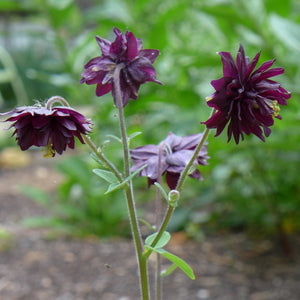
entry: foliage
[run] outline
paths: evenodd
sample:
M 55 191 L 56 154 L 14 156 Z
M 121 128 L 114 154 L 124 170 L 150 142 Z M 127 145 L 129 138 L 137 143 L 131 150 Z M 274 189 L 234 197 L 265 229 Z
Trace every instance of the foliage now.
M 197 185 L 188 184 L 190 190 L 176 212 L 172 228 L 189 230 L 196 224 L 192 234 L 197 236 L 201 224 L 211 218 L 216 222 L 227 227 L 246 226 L 253 229 L 263 225 L 262 230 L 271 231 L 279 224 L 283 224 L 287 231 L 299 230 L 299 199 L 300 135 L 299 131 L 300 113 L 299 91 L 300 69 L 300 6 L 297 0 L 206 0 L 200 1 L 148 0 L 134 1 L 106 0 L 98 1 L 46 0 L 26 0 L 18 1 L 1 1 L 0 11 L 8 13 L 9 31 L 0 30 L 1 43 L 5 44 L 15 61 L 25 85 L 29 98 L 42 98 L 58 93 L 75 103 L 92 103 L 92 117 L 99 128 L 93 138 L 97 141 L 107 140 L 107 133 L 118 135 L 115 124 L 117 111 L 112 106 L 107 96 L 100 100 L 95 98 L 94 89 L 78 84 L 84 63 L 88 59 L 97 55 L 99 50 L 93 38 L 94 34 L 108 38 L 113 26 L 134 31 L 137 37 L 143 36 L 145 48 L 158 48 L 161 53 L 156 62 L 157 78 L 166 85 L 158 88 L 152 84 L 142 87 L 139 99 L 125 109 L 130 132 L 144 132 L 132 141 L 132 147 L 159 142 L 170 130 L 179 135 L 192 134 L 203 130 L 199 123 L 207 118 L 208 109 L 202 99 L 212 92 L 209 81 L 221 76 L 221 63 L 217 51 L 237 51 L 240 41 L 252 58 L 260 48 L 262 50 L 261 61 L 276 58 L 276 66 L 284 67 L 286 72 L 281 81 L 293 94 L 288 106 L 280 113 L 284 119 L 276 124 L 271 136 L 265 144 L 250 137 L 237 149 L 235 145 L 226 144 L 225 137 L 209 138 L 210 166 L 201 170 L 206 181 Z M 66 175 L 66 181 L 59 189 L 61 205 L 68 207 L 70 217 L 63 219 L 73 225 L 80 219 L 86 224 L 92 219 L 89 231 L 103 233 L 102 228 L 116 230 L 124 212 L 120 199 L 113 195 L 101 196 L 105 189 L 94 175 L 92 182 L 87 180 L 91 167 L 87 159 L 82 163 L 74 159 L 62 163 L 60 170 Z M 119 158 L 118 142 L 112 142 L 106 147 L 108 156 Z M 208 204 L 211 213 L 203 215 L 203 211 Z M 144 185 L 144 180 L 137 180 L 138 187 Z M 19 6 L 13 8 L 8 6 L 8 2 Z
M 123 197 L 121 193 L 115 193 L 112 195 L 103 196 L 106 189 L 106 185 L 99 181 L 96 176 L 91 176 L 91 170 L 92 166 L 90 162 L 87 162 L 84 156 L 71 156 L 59 162 L 57 167 L 65 177 L 65 179 L 58 189 L 57 196 L 53 199 L 40 190 L 26 186 L 21 191 L 36 202 L 46 208 L 51 212 L 52 216 L 48 218 L 42 217 L 38 217 L 27 219 L 23 223 L 29 226 L 42 226 L 51 228 L 67 234 L 78 235 L 94 235 L 104 237 L 114 235 L 129 235 L 129 227 L 125 220 L 127 216 L 126 207 Z

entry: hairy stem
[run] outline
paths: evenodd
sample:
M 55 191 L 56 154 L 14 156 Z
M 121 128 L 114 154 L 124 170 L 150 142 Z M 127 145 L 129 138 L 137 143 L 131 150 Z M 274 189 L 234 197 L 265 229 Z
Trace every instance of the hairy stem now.
M 147 260 L 142 256 L 143 251 L 143 247 L 138 223 L 137 216 L 134 199 L 133 191 L 132 180 L 129 180 L 129 184 L 125 186 L 125 192 L 127 203 L 132 234 L 134 241 L 136 252 L 139 268 L 140 289 L 141 289 L 142 300 L 149 300 L 148 276 L 147 271 Z M 118 64 L 115 69 L 114 76 L 114 81 L 113 85 L 115 102 L 119 111 L 119 117 L 121 134 L 123 147 L 124 159 L 124 172 L 126 179 L 130 174 L 130 156 L 124 116 L 122 98 L 121 90 L 120 85 L 120 72 L 124 65 L 122 64 Z
M 52 106 L 55 102 L 58 102 L 64 106 L 69 107 L 70 107 L 69 102 L 68 104 L 67 100 L 60 96 L 53 96 L 47 100 L 46 107 L 49 111 L 50 110 Z

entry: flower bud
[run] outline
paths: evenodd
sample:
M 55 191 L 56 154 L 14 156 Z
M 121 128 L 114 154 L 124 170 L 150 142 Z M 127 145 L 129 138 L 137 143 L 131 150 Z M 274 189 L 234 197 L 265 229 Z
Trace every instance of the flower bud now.
M 171 190 L 168 194 L 168 202 L 170 206 L 176 207 L 179 199 L 180 197 L 180 192 L 176 190 Z

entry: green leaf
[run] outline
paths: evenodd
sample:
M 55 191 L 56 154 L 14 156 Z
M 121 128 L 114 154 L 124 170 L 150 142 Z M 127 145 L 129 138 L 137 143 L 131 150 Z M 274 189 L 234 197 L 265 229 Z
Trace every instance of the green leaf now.
M 117 181 L 118 182 L 113 182 L 109 185 L 108 190 L 104 193 L 106 194 L 111 193 L 113 191 L 117 190 L 121 188 L 129 181 L 134 177 L 143 169 L 148 165 L 146 164 L 137 170 L 129 176 L 128 177 L 124 179 L 124 181 L 120 183 Z
M 160 189 L 162 195 L 165 199 L 166 200 L 168 201 L 168 194 L 167 193 L 161 185 L 157 182 L 155 182 L 154 185 L 159 189 Z
M 300 47 L 300 25 L 290 20 L 281 17 L 275 14 L 272 14 L 270 18 L 270 26 L 276 36 L 288 47 L 298 51 Z
M 164 277 L 172 273 L 177 267 L 177 266 L 176 264 L 172 264 L 167 270 L 161 272 L 161 277 Z
M 141 132 L 135 132 L 131 134 L 128 136 L 128 146 L 129 146 L 132 139 L 141 134 L 143 133 Z
M 110 134 L 105 136 L 107 136 L 107 137 L 117 141 L 117 142 L 122 143 L 122 139 L 114 135 Z
M 143 133 L 141 132 L 135 132 L 133 133 L 128 136 L 128 139 L 130 140 Z
M 162 233 L 162 235 L 157 243 L 156 242 L 155 248 L 161 248 L 165 246 L 169 241 L 171 237 L 170 233 L 166 231 Z M 156 232 L 147 237 L 145 241 L 145 245 L 150 246 L 152 246 L 151 245 L 155 239 L 158 233 Z
M 42 190 L 32 186 L 25 185 L 21 185 L 20 187 L 20 191 L 25 195 L 31 199 L 38 204 L 43 205 L 41 206 L 46 206 L 50 205 L 50 199 L 47 193 Z
M 70 6 L 74 1 L 75 0 L 48 0 L 47 3 L 51 8 L 54 8 L 58 10 L 63 10 Z
M 194 280 L 195 278 L 194 272 L 193 271 L 191 267 L 184 261 L 180 258 L 175 255 L 170 253 L 165 250 L 160 248 L 160 249 L 149 247 L 151 246 L 146 245 L 145 248 L 156 252 L 160 254 L 172 262 L 178 267 L 189 277 Z M 173 266 L 172 268 L 174 268 Z
M 105 170 L 101 169 L 93 169 L 93 171 L 96 175 L 100 177 L 109 183 L 114 184 L 118 184 L 119 182 L 116 176 L 110 171 Z

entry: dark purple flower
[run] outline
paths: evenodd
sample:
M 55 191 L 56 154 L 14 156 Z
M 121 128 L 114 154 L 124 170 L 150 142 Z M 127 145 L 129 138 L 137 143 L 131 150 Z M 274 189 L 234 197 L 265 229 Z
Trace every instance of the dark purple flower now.
M 266 61 L 258 68 L 254 71 L 261 53 L 259 52 L 250 63 L 249 57 L 246 57 L 241 44 L 236 59 L 236 63 L 229 52 L 220 52 L 223 65 L 223 77 L 212 81 L 211 84 L 216 90 L 214 94 L 207 98 L 207 102 L 208 106 L 215 108 L 217 111 L 210 119 L 203 123 L 209 128 L 217 128 L 215 137 L 220 134 L 228 123 L 228 140 L 229 142 L 233 134 L 236 144 L 238 144 L 240 139 L 244 139 L 243 132 L 247 135 L 254 134 L 265 142 L 264 134 L 267 138 L 271 132 L 270 126 L 274 123 L 273 117 L 281 119 L 279 113 L 280 109 L 278 105 L 286 105 L 291 95 L 278 82 L 268 79 L 284 73 L 284 68 L 271 68 L 275 60 Z
M 77 137 L 84 145 L 84 141 L 81 135 L 90 132 L 90 127 L 91 123 L 82 115 L 70 107 L 61 106 L 53 107 L 49 109 L 43 106 L 27 106 L 22 107 L 18 107 L 9 112 L 0 115 L 9 116 L 5 121 L 14 123 L 9 127 L 13 127 L 16 129 L 13 133 L 16 137 L 18 144 L 23 151 L 32 146 L 45 147 L 45 157 L 51 157 L 55 156 L 55 153 L 61 154 L 67 147 L 74 149 L 74 137 Z
M 114 97 L 114 75 L 116 66 L 123 63 L 123 66 L 120 72 L 120 88 L 122 95 L 122 99 L 123 107 L 127 104 L 130 98 L 136 100 L 138 96 L 138 92 L 140 85 L 148 81 L 160 83 L 156 78 L 156 72 L 153 66 L 155 60 L 159 53 L 159 50 L 149 49 L 142 49 L 142 42 L 140 39 L 136 39 L 133 33 L 127 30 L 125 35 L 117 28 L 113 28 L 116 35 L 115 41 L 113 43 L 97 36 L 95 36 L 96 40 L 102 51 L 102 56 L 99 56 L 92 59 L 84 66 L 85 70 L 82 74 L 82 77 L 79 83 L 85 83 L 89 85 L 96 84 L 96 95 L 99 97 L 111 91 L 111 89 Z M 114 104 L 117 106 L 116 99 Z
M 148 184 L 150 185 L 157 181 L 158 177 L 166 173 L 166 180 L 170 189 L 175 189 L 180 175 L 192 157 L 195 149 L 199 143 L 202 137 L 202 134 L 196 134 L 183 137 L 178 136 L 170 132 L 165 140 L 158 145 L 148 145 L 136 148 L 130 151 L 133 164 L 131 171 L 134 172 L 146 164 L 148 165 L 138 175 L 148 177 Z M 201 149 L 194 163 L 195 168 L 189 176 L 193 178 L 197 178 L 198 180 L 202 180 L 202 176 L 197 168 L 198 164 L 207 165 L 206 159 L 208 159 L 207 152 L 207 147 L 205 144 Z M 158 164 L 160 148 L 161 150 L 161 169 L 159 174 Z

